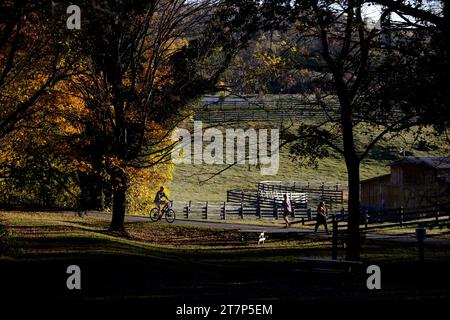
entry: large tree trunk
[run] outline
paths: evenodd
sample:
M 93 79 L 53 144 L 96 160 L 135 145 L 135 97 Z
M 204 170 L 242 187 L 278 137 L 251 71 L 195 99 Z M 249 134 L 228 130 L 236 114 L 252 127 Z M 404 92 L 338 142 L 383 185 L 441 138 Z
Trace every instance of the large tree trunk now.
M 124 223 L 126 208 L 126 188 L 120 188 L 120 189 L 113 191 L 113 206 L 112 219 L 110 227 L 110 231 L 114 231 L 123 232 L 125 231 L 124 227 Z
M 109 230 L 119 232 L 125 232 L 124 223 L 125 216 L 126 210 L 126 204 L 127 182 L 128 184 L 126 173 L 122 172 L 113 180 L 117 183 L 114 188 L 113 193 L 113 206 L 112 219 L 111 224 Z
M 353 128 L 352 110 L 352 106 L 347 94 L 346 91 L 341 88 L 340 92 L 341 114 L 341 122 L 343 137 L 344 156 L 346 164 L 348 177 L 349 191 L 348 207 L 347 246 L 346 259 L 356 261 L 360 260 L 360 236 L 359 231 L 360 213 L 359 190 L 360 179 L 359 172 L 360 161 L 356 153 Z
M 127 126 L 124 109 L 124 103 L 121 94 L 120 84 L 122 83 L 118 66 L 115 64 L 112 70 L 116 70 L 117 74 L 114 74 L 113 77 L 115 84 L 113 92 L 114 100 L 113 104 L 114 106 L 116 126 L 114 128 L 114 144 L 116 148 L 115 153 L 117 157 L 117 160 L 120 160 L 121 164 L 113 165 L 111 177 L 113 188 L 113 206 L 112 219 L 110 227 L 110 231 L 125 232 L 124 223 L 126 208 L 126 196 L 128 185 L 128 177 L 126 171 L 125 159 L 128 152 L 127 143 Z
M 81 191 L 80 198 L 80 209 L 85 210 L 104 210 L 103 187 L 103 181 L 101 176 L 94 174 L 87 174 L 83 172 L 79 172 L 79 178 Z
M 444 32 L 446 55 L 446 60 L 447 70 L 450 70 L 450 5 L 447 1 L 443 1 L 443 8 L 444 24 L 445 24 L 444 28 Z
M 352 260 L 356 261 L 360 260 L 360 232 L 359 228 L 360 220 L 360 203 L 359 199 L 360 191 L 359 161 L 356 159 L 350 159 L 346 161 L 348 173 L 349 194 L 348 203 L 348 232 L 346 256 L 346 260 Z

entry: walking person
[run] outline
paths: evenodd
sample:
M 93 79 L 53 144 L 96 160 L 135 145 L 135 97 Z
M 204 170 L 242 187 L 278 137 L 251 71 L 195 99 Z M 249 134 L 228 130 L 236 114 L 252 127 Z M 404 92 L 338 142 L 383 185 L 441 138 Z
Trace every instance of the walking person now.
M 316 233 L 318 228 L 320 225 L 324 225 L 325 230 L 327 234 L 330 234 L 328 230 L 327 223 L 327 211 L 325 205 L 323 201 L 321 201 L 318 206 L 317 210 L 316 221 L 315 229 L 314 233 Z
M 292 213 L 292 205 L 290 199 L 289 199 L 287 194 L 284 194 L 284 199 L 282 203 L 283 209 L 283 221 L 284 219 L 286 226 L 284 227 L 288 228 L 290 225 L 289 219 L 288 218 L 291 213 Z

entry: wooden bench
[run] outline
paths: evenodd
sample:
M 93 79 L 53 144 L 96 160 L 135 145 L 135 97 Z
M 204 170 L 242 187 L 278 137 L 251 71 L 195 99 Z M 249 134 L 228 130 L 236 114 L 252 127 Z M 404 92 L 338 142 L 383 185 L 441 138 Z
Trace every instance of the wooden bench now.
M 349 274 L 355 271 L 358 272 L 362 270 L 363 262 L 359 261 L 338 260 L 330 259 L 314 258 L 306 257 L 301 259 L 301 269 L 297 270 L 298 271 L 313 273 L 319 273 L 342 274 Z
M 252 239 L 256 240 L 257 242 L 257 244 L 264 244 L 265 240 L 267 240 L 267 234 L 265 230 L 258 230 L 254 229 L 256 230 L 239 230 L 241 238 L 241 242 L 246 242 Z

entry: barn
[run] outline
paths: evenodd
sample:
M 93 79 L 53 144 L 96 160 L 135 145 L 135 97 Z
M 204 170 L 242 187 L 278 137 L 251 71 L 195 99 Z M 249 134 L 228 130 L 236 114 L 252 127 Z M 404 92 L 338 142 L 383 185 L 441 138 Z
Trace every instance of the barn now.
M 407 156 L 390 164 L 390 174 L 380 176 L 361 181 L 361 205 L 366 208 L 375 209 L 379 209 L 398 208 L 402 206 L 405 208 L 416 208 L 450 202 L 450 157 L 419 157 Z

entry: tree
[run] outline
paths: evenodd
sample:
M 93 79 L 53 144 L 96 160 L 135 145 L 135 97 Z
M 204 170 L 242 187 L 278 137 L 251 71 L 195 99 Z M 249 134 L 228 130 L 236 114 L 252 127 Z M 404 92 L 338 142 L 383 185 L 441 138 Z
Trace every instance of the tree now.
M 173 145 L 167 142 L 171 131 L 176 124 L 172 117 L 177 111 L 187 107 L 191 101 L 207 92 L 213 91 L 220 75 L 225 69 L 232 57 L 252 30 L 256 30 L 256 2 L 248 1 L 233 2 L 169 0 L 155 1 L 139 1 L 123 0 L 106 3 L 93 1 L 84 4 L 88 7 L 86 20 L 80 39 L 89 71 L 75 81 L 89 111 L 93 131 L 98 139 L 98 150 L 113 187 L 113 214 L 110 230 L 123 232 L 130 168 L 150 168 L 170 160 L 170 155 Z
M 70 57 L 77 56 L 73 51 L 70 55 L 66 55 L 68 47 L 64 43 L 64 34 L 52 24 L 50 8 L 47 1 L 35 1 L 20 0 L 16 1 L 2 1 L 0 5 L 0 61 L 0 140 L 12 132 L 20 121 L 26 116 L 33 107 L 39 103 L 58 82 L 64 79 L 73 71 L 74 61 Z
M 416 73 L 423 65 L 422 56 L 430 57 L 427 48 L 432 35 L 428 30 L 397 30 L 396 38 L 392 41 L 385 41 L 388 29 L 369 28 L 364 22 L 362 9 L 363 1 L 354 0 L 342 1 L 329 1 L 314 0 L 300 2 L 298 14 L 295 18 L 299 23 L 298 33 L 300 42 L 308 49 L 312 50 L 321 64 L 323 71 L 320 76 L 323 86 L 332 90 L 323 90 L 316 88 L 313 92 L 317 103 L 325 115 L 325 120 L 317 124 L 302 124 L 296 132 L 287 134 L 285 139 L 294 142 L 291 149 L 294 155 L 303 158 L 315 159 L 328 156 L 332 151 L 343 156 L 347 168 L 349 192 L 348 207 L 348 221 L 347 260 L 360 260 L 360 238 L 359 234 L 360 214 L 359 190 L 361 162 L 375 145 L 383 139 L 418 125 L 436 124 L 438 119 L 429 115 L 438 110 L 437 103 L 430 106 L 422 100 L 414 102 L 418 90 L 424 90 L 437 73 L 436 69 L 418 77 L 424 81 L 418 84 Z M 369 139 L 365 144 L 355 139 L 355 130 L 363 131 Z M 320 44 L 320 51 L 314 52 L 315 45 L 308 45 L 308 41 Z
M 438 131 L 445 131 L 449 127 L 450 121 L 447 110 L 450 103 L 450 88 L 447 84 L 450 80 L 450 5 L 448 1 L 442 0 L 419 0 L 407 1 L 381 0 L 379 1 L 365 1 L 371 3 L 375 3 L 383 6 L 382 12 L 382 17 L 390 18 L 391 14 L 396 14 L 397 17 L 394 28 L 386 28 L 387 33 L 395 32 L 398 27 L 408 29 L 420 30 L 426 34 L 429 41 L 426 42 L 427 49 L 420 51 L 416 51 L 415 57 L 416 61 L 416 68 L 414 76 L 409 78 L 410 82 L 402 86 L 410 91 L 405 95 L 409 97 L 409 102 L 413 105 L 419 104 L 430 111 L 424 115 L 429 118 L 433 118 L 434 125 Z M 416 55 L 421 53 L 425 53 L 420 57 Z

